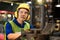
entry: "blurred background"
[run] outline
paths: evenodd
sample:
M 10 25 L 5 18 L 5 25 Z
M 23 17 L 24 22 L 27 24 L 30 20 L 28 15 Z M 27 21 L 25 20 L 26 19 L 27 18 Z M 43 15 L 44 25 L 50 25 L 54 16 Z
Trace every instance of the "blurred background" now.
M 28 21 L 30 24 L 33 24 L 34 27 L 36 28 L 30 31 L 34 31 L 34 33 L 33 34 L 31 33 L 29 35 L 32 34 L 32 35 L 34 34 L 34 35 L 37 34 L 36 38 L 37 37 L 36 40 L 40 40 L 41 39 L 41 40 L 60 40 L 60 0 L 0 0 L 0 24 L 2 25 L 0 27 L 1 27 L 1 30 L 0 30 L 1 32 L 0 33 L 4 33 L 3 28 L 4 26 L 3 26 L 5 24 L 5 22 L 12 20 L 14 18 L 14 12 L 16 11 L 16 9 L 20 3 L 24 3 L 25 2 L 25 3 L 28 3 L 31 6 L 31 10 L 29 15 L 30 15 L 26 21 Z M 38 34 L 41 34 L 41 35 L 38 35 Z M 43 35 L 42 37 L 41 35 Z M 50 35 L 49 37 L 48 35 Z M 41 38 L 39 39 L 39 38 Z M 2 31 L 1 31 L 2 30 Z M 46 35 L 46 36 L 45 36 Z M 35 36 L 34 36 L 35 37 Z

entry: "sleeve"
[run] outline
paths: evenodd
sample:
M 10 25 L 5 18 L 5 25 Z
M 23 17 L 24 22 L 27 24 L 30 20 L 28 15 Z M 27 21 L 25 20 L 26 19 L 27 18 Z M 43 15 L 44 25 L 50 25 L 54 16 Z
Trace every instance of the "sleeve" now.
M 31 29 L 35 28 L 34 27 L 31 23 L 30 28 Z
M 5 40 L 9 39 L 7 37 L 7 36 L 9 33 L 13 33 L 11 25 L 9 22 L 7 22 L 5 27 L 7 28 L 5 29 L 6 37 L 7 39 Z

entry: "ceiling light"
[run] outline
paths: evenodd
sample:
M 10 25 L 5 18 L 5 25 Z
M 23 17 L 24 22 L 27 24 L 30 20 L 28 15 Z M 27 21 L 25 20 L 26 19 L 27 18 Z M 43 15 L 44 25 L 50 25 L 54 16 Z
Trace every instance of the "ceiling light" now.
M 59 0 L 58 0 L 58 4 L 54 7 L 60 7 L 60 5 Z
M 29 4 L 31 4 L 31 1 L 28 1 L 30 2 L 26 2 Z

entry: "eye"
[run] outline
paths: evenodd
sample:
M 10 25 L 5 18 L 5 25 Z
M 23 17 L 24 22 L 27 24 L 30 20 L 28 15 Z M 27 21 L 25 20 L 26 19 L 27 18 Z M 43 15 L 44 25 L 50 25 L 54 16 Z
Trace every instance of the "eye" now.
M 19 14 L 22 14 L 23 12 L 24 11 L 19 11 Z
M 25 12 L 25 14 L 28 14 L 28 12 Z
M 20 11 L 20 13 L 23 13 L 23 11 Z

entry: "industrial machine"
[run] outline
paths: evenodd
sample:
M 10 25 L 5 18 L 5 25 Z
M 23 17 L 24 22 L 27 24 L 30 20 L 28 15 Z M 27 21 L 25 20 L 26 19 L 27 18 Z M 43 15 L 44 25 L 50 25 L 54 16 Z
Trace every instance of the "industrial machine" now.
M 42 3 L 36 1 L 36 0 L 32 0 L 32 4 L 31 4 L 32 8 L 31 9 L 33 10 L 31 11 L 30 15 L 31 15 L 31 22 L 30 23 L 33 24 L 35 28 L 34 29 L 30 29 L 30 32 L 29 33 L 26 33 L 27 36 L 27 40 L 60 40 L 60 36 L 59 35 L 60 35 L 60 20 L 57 18 L 57 21 L 56 18 L 54 14 L 52 14 L 54 12 L 54 9 L 53 9 L 53 3 L 54 3 L 54 1 L 49 1 L 47 2 L 46 0 L 45 1 L 41 1 Z M 56 10 L 56 9 L 55 9 Z M 57 11 L 56 12 L 57 12 Z

